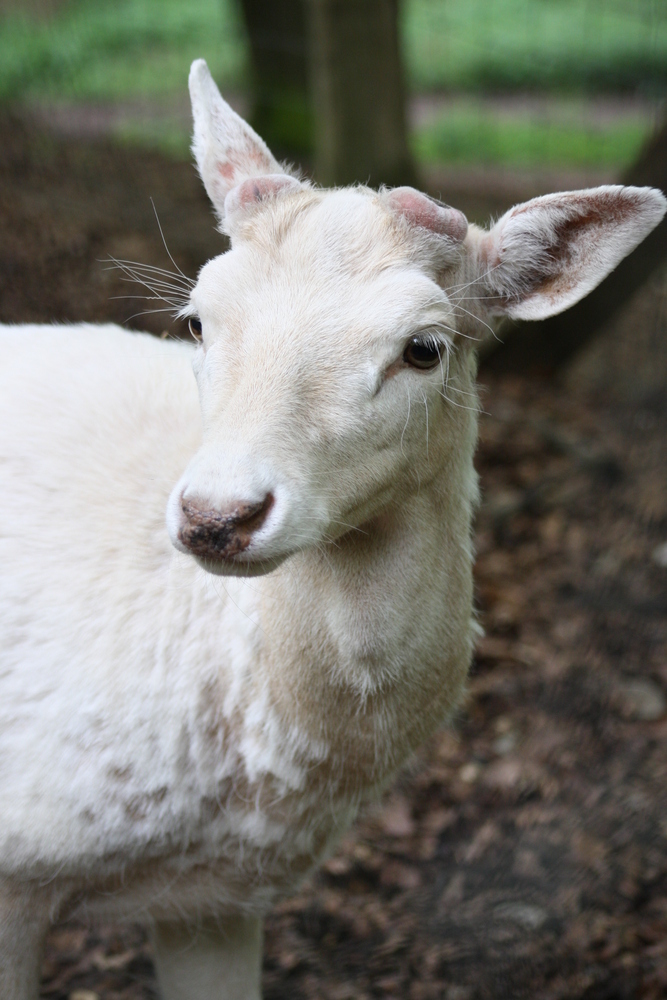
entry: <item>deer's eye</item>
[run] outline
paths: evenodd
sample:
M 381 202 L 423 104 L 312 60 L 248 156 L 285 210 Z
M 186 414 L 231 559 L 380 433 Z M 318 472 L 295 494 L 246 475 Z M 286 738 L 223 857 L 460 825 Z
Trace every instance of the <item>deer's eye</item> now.
M 436 343 L 431 339 L 423 339 L 419 337 L 412 337 L 406 346 L 403 355 L 403 360 L 412 367 L 423 370 L 431 369 L 437 366 L 440 362 L 440 352 Z
M 202 338 L 202 324 L 199 318 L 195 317 L 190 317 L 188 321 L 189 330 L 191 334 L 196 341 L 201 342 Z

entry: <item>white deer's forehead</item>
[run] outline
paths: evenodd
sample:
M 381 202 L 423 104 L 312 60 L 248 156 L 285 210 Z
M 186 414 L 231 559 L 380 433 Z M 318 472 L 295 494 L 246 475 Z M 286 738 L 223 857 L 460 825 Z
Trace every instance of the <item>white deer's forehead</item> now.
M 319 342 L 352 338 L 357 342 L 400 338 L 428 325 L 453 326 L 452 308 L 445 292 L 415 267 L 405 266 L 385 270 L 361 281 L 359 277 L 340 275 L 321 275 L 298 282 L 290 272 L 258 273 L 249 281 L 240 267 L 239 281 L 235 281 L 237 267 L 212 269 L 193 299 L 193 305 L 201 315 L 207 340 L 214 339 L 219 333 L 237 342 L 254 338 L 277 340 Z
M 220 328 L 239 335 L 254 330 L 270 330 L 274 336 L 289 331 L 294 336 L 302 329 L 306 335 L 340 334 L 344 329 L 380 337 L 416 323 L 446 321 L 451 311 L 447 297 L 424 267 L 415 260 L 414 247 L 399 239 L 400 232 L 373 196 L 350 189 L 310 199 L 304 211 L 299 204 L 300 195 L 269 211 L 263 211 L 253 234 L 235 244 L 232 250 L 209 262 L 201 271 L 191 302 L 213 335 Z

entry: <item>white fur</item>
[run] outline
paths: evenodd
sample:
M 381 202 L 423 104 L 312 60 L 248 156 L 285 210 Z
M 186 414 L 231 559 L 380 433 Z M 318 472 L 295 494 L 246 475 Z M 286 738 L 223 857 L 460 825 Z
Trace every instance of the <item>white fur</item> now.
M 573 305 L 599 284 L 614 267 L 659 224 L 665 213 L 665 200 L 661 193 L 651 188 L 604 186 L 595 189 L 548 195 L 514 207 L 497 222 L 486 239 L 489 251 L 488 289 L 499 294 L 501 301 L 499 310 L 516 319 L 537 320 L 561 312 Z
M 261 915 L 330 851 L 364 800 L 379 792 L 422 739 L 443 721 L 459 701 L 474 639 L 470 528 L 478 490 L 472 462 L 476 433 L 474 342 L 487 316 L 540 298 L 540 315 L 560 310 L 633 247 L 665 208 L 661 195 L 614 189 L 537 200 L 508 215 L 488 234 L 430 206 L 416 191 L 395 199 L 362 188 L 325 192 L 282 179 L 268 150 L 222 101 L 201 61 L 191 74 L 196 153 L 202 178 L 232 239 L 232 250 L 204 266 L 185 312 L 201 317 L 204 345 L 194 348 L 111 327 L 7 327 L 0 338 L 0 990 L 3 1000 L 33 999 L 40 942 L 49 920 L 77 911 L 143 916 L 153 924 L 160 984 L 167 1000 L 257 999 Z M 274 505 L 244 552 L 200 567 L 181 539 L 185 499 L 217 511 L 270 494 Z M 584 196 L 594 207 L 596 251 L 578 252 L 587 227 L 558 225 Z M 439 345 L 441 363 L 424 372 L 403 361 L 405 346 L 415 335 Z M 543 292 L 559 267 L 566 293 Z

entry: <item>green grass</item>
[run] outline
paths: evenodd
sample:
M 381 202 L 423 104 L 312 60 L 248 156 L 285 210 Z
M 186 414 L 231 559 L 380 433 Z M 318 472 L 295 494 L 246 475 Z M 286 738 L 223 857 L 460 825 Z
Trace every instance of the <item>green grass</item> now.
M 413 148 L 418 160 L 458 166 L 474 165 L 492 165 L 517 168 L 606 167 L 622 169 L 633 161 L 647 136 L 647 123 L 636 123 L 625 119 L 602 128 L 593 129 L 582 124 L 537 120 L 526 116 L 510 117 L 462 108 L 452 110 L 436 121 L 420 128 L 413 139 Z
M 191 158 L 191 131 L 189 126 L 185 128 L 182 122 L 168 117 L 151 123 L 127 123 L 117 128 L 114 134 L 116 139 L 125 144 L 140 146 L 157 150 L 174 159 L 186 160 Z
M 548 168 L 608 168 L 620 171 L 634 161 L 650 130 L 647 120 L 636 122 L 626 117 L 602 127 L 595 128 L 574 122 L 537 119 L 528 115 L 498 114 L 482 107 L 459 103 L 434 120 L 419 127 L 412 137 L 413 152 L 419 162 L 458 167 L 487 165 L 521 169 Z M 189 134 L 182 122 L 167 117 L 148 123 L 127 123 L 115 133 L 121 141 L 156 148 L 173 157 L 186 159 L 189 155 Z
M 402 33 L 408 81 L 412 91 L 484 92 L 517 90 L 533 92 L 639 92 L 664 96 L 667 92 L 667 0 L 403 0 Z M 48 17 L 34 18 L 21 5 L 26 0 L 9 0 L 15 4 L 0 15 L 0 100 L 94 101 L 107 102 L 183 97 L 190 61 L 204 55 L 222 88 L 233 89 L 248 86 L 247 46 L 236 0 L 62 0 Z M 460 101 L 444 117 L 421 128 L 413 141 L 419 159 L 453 164 L 492 163 L 508 166 L 622 166 L 631 161 L 646 134 L 646 123 L 625 120 L 607 123 L 604 128 L 563 121 L 543 121 L 476 110 Z M 177 156 L 187 156 L 188 140 L 183 123 L 167 118 L 149 123 L 125 124 L 118 135 L 123 140 L 155 146 Z
M 235 0 L 70 0 L 63 4 L 57 14 L 40 22 L 16 9 L 0 19 L 0 99 L 32 97 L 62 98 L 107 101 L 135 97 L 183 92 L 190 64 L 195 57 L 205 57 L 217 79 L 224 84 L 242 84 L 246 70 L 246 50 Z
M 408 82 L 413 90 L 551 89 L 644 90 L 664 93 L 667 88 L 667 3 L 663 0 L 404 0 L 402 24 Z M 247 77 L 247 50 L 236 0 L 65 0 L 51 17 L 39 19 L 22 10 L 20 0 L 0 18 L 0 99 L 30 96 L 107 100 L 181 91 L 192 58 L 205 56 L 219 81 L 227 86 L 242 86 Z
M 488 89 L 537 89 L 615 91 L 644 91 L 663 93 L 667 86 L 667 5 L 664 0 L 406 0 L 403 17 L 403 37 L 409 83 L 413 89 L 483 90 Z

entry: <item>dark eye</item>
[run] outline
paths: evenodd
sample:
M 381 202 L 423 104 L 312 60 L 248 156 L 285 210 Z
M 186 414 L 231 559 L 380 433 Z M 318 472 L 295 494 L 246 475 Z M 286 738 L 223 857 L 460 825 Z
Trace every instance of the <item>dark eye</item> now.
M 417 369 L 426 370 L 436 367 L 440 362 L 440 353 L 437 344 L 431 340 L 427 340 L 417 337 L 413 337 L 408 343 L 404 351 L 403 360 L 408 364 Z
M 196 341 L 202 341 L 202 324 L 198 317 L 190 317 L 188 323 L 190 332 L 193 337 Z

